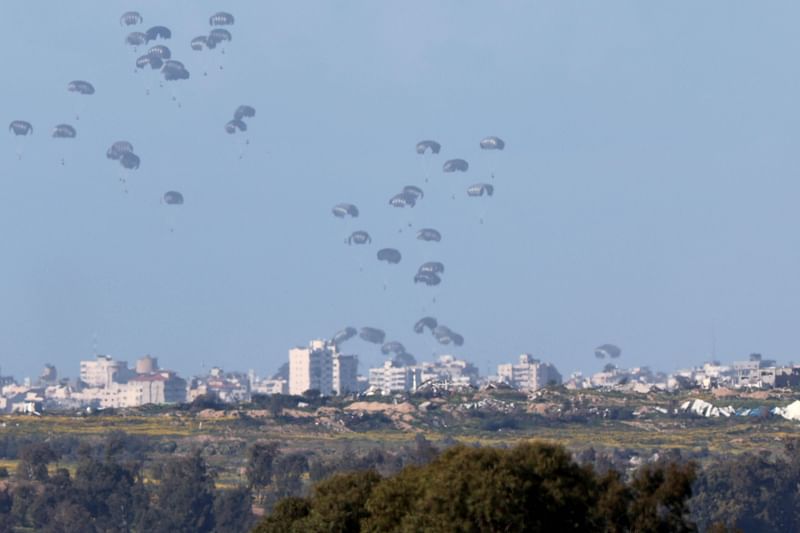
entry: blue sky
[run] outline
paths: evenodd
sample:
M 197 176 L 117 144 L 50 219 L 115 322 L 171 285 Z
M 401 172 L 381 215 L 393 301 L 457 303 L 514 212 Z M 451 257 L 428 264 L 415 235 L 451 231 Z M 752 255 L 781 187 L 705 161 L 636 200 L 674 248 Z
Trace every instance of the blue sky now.
M 348 326 L 379 326 L 421 359 L 449 351 L 410 331 L 415 320 L 430 313 L 467 338 L 456 354 L 478 362 L 482 372 L 527 351 L 554 362 L 562 372 L 597 369 L 592 347 L 609 341 L 623 347 L 622 364 L 672 369 L 709 358 L 715 329 L 718 358 L 731 360 L 755 351 L 782 361 L 797 359 L 795 333 L 800 312 L 797 109 L 800 6 L 790 2 L 684 2 L 670 3 L 553 1 L 329 2 L 92 1 L 50 2 L 48 17 L 21 0 L 7 1 L 3 63 L 7 78 L 0 88 L 4 120 L 27 119 L 37 128 L 31 138 L 5 137 L 0 154 L 0 360 L 4 373 L 35 374 L 46 361 L 75 376 L 78 360 L 97 350 L 130 360 L 148 352 L 187 375 L 214 365 L 269 373 L 287 358 L 288 348 Z M 173 29 L 172 54 L 192 71 L 192 79 L 160 88 L 156 72 L 133 72 L 137 53 L 125 46 L 118 16 L 131 8 L 142 12 L 146 27 L 160 23 Z M 208 16 L 218 10 L 230 10 L 237 18 L 225 54 L 191 52 L 188 40 L 208 31 Z M 128 176 L 128 195 L 119 183 L 120 167 L 104 157 L 107 146 L 121 138 L 133 142 L 143 166 Z M 436 290 L 413 285 L 414 270 L 425 260 L 442 260 L 448 269 Z M 246 136 L 227 136 L 222 127 L 242 102 L 258 109 Z M 412 211 L 390 208 L 387 200 L 407 183 L 422 186 L 427 195 Z M 442 154 L 426 162 L 414 153 L 414 144 L 425 137 L 442 142 Z M 494 169 L 495 197 L 467 199 L 465 187 L 486 180 Z M 398 247 L 405 256 L 400 266 L 379 265 L 373 255 L 382 246 Z M 353 202 L 363 213 L 356 221 L 336 220 L 329 211 L 337 202 Z M 463 157 L 472 163 L 468 175 L 445 175 L 438 170 L 449 157 Z M 407 225 L 441 229 L 441 245 L 418 243 Z M 347 247 L 342 241 L 353 229 L 367 229 L 375 240 L 370 248 Z M 357 340 L 346 347 L 371 365 L 382 361 L 377 348 Z M 485 135 L 500 135 L 508 145 L 502 153 L 481 153 L 477 143 Z M 98 91 L 89 98 L 65 91 L 73 79 L 89 79 Z M 64 121 L 79 130 L 75 140 L 50 139 L 49 130 Z M 171 188 L 183 192 L 187 204 L 173 210 L 158 201 Z

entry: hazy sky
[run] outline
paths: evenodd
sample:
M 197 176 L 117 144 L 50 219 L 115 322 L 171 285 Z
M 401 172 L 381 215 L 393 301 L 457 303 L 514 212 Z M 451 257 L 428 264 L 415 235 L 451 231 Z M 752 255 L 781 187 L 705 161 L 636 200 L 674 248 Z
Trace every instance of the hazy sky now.
M 599 368 L 592 347 L 609 341 L 624 348 L 621 364 L 649 364 L 667 371 L 709 358 L 715 329 L 718 357 L 728 361 L 756 351 L 783 361 L 797 358 L 800 283 L 798 105 L 800 90 L 800 6 L 795 2 L 673 2 L 403 1 L 210 2 L 206 0 L 50 1 L 47 17 L 25 0 L 4 1 L 2 117 L 32 121 L 36 134 L 24 140 L 7 133 L 0 152 L 0 361 L 3 373 L 36 375 L 45 362 L 55 363 L 62 374 L 77 375 L 79 359 L 92 355 L 95 335 L 98 351 L 131 361 L 147 352 L 186 375 L 214 365 L 269 373 L 287 359 L 287 349 L 352 325 L 382 327 L 421 359 L 449 351 L 410 330 L 417 318 L 430 313 L 467 338 L 456 354 L 478 362 L 481 371 L 528 351 L 555 363 L 562 373 Z M 170 48 L 192 73 L 192 79 L 160 87 L 157 72 L 134 72 L 135 51 L 125 46 L 119 15 L 132 8 L 143 13 L 146 27 L 160 23 L 174 30 Z M 237 17 L 226 53 L 190 51 L 188 40 L 209 30 L 208 16 L 225 9 Z M 132 141 L 143 165 L 128 176 L 129 193 L 124 195 L 119 165 L 105 158 L 106 147 L 120 139 Z M 415 268 L 425 260 L 442 260 L 447 268 L 439 289 L 412 284 Z M 228 136 L 222 126 L 243 102 L 258 109 L 246 135 Z M 407 184 L 420 185 L 428 194 L 412 211 L 390 208 L 387 200 Z M 465 187 L 487 179 L 494 169 L 496 193 L 493 198 L 466 198 Z M 440 245 L 417 242 L 409 225 L 437 227 L 445 235 Z M 362 216 L 353 222 L 334 219 L 329 208 L 343 201 L 357 203 Z M 382 361 L 378 348 L 356 340 L 346 346 L 369 365 Z M 442 154 L 425 162 L 413 149 L 425 137 L 442 142 Z M 369 248 L 348 247 L 342 241 L 354 229 L 367 229 L 375 239 Z M 379 264 L 374 255 L 383 246 L 397 247 L 405 256 L 398 266 Z M 499 135 L 508 143 L 504 152 L 481 153 L 477 142 L 486 135 Z M 442 174 L 441 163 L 460 156 L 472 163 L 467 175 Z M 72 122 L 79 134 L 73 141 L 49 138 L 53 125 Z M 65 89 L 73 79 L 89 79 L 98 92 L 84 98 Z M 159 203 L 162 193 L 172 188 L 183 192 L 187 203 L 175 209 Z

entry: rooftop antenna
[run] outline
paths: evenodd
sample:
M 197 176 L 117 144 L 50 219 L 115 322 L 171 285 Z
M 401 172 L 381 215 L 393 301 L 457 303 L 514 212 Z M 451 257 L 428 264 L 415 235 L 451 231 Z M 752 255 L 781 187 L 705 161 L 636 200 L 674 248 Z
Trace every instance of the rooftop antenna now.
M 92 350 L 95 357 L 98 355 L 98 336 L 97 332 L 93 332 L 93 339 Z

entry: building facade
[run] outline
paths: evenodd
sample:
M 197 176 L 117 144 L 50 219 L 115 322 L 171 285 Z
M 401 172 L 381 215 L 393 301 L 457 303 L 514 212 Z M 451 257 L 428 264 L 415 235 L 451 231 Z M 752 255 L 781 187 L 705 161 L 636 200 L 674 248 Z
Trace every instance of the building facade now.
M 332 387 L 335 394 L 339 395 L 343 395 L 360 391 L 357 379 L 358 359 L 356 355 L 345 355 L 336 353 L 333 357 L 332 362 Z
M 390 360 L 385 362 L 383 367 L 371 368 L 369 372 L 369 386 L 380 389 L 382 393 L 386 394 L 398 392 L 407 392 L 414 391 L 422 382 L 422 369 L 417 366 L 396 366 L 394 362 Z
M 315 340 L 310 343 L 308 347 L 298 347 L 289 350 L 289 393 L 293 395 L 301 395 L 308 390 L 316 390 L 323 395 L 333 395 L 333 359 L 336 346 L 323 340 Z
M 518 389 L 529 392 L 533 392 L 546 386 L 552 383 L 559 385 L 562 383 L 562 378 L 555 366 L 549 363 L 543 363 L 529 354 L 520 355 L 518 364 L 503 364 L 498 366 L 498 375 L 501 380 Z
M 80 363 L 80 380 L 90 387 L 108 387 L 113 383 L 123 383 L 134 374 L 128 367 L 127 362 L 123 361 L 116 361 L 112 357 L 105 355 L 98 355 L 95 360 L 82 360 Z

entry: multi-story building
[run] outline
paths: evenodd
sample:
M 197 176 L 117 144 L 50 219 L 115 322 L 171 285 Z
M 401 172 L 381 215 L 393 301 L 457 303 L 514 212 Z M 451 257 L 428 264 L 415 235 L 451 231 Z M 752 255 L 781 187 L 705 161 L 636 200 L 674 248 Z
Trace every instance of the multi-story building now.
M 371 368 L 369 372 L 369 385 L 380 390 L 385 394 L 396 392 L 407 392 L 415 390 L 422 382 L 422 371 L 421 367 L 415 366 L 396 366 L 394 362 L 390 360 L 385 362 L 382 367 L 375 368 Z
M 432 380 L 437 381 L 448 381 L 457 385 L 470 386 L 477 386 L 479 379 L 479 373 L 477 368 L 473 364 L 463 360 L 457 359 L 451 355 L 440 355 L 436 361 L 432 362 L 424 362 L 420 365 L 421 371 L 421 381 L 424 382 Z
M 332 360 L 332 387 L 335 394 L 342 395 L 359 391 L 359 386 L 357 380 L 358 359 L 356 355 L 346 355 L 335 353 Z
M 255 379 L 251 388 L 251 392 L 254 394 L 264 394 L 268 395 L 277 394 L 289 394 L 288 381 L 284 379 Z
M 90 387 L 108 387 L 113 383 L 123 383 L 134 374 L 128 367 L 127 362 L 123 361 L 115 361 L 112 357 L 105 355 L 98 355 L 95 360 L 84 360 L 80 362 L 80 380 Z
M 503 364 L 498 366 L 498 375 L 501 380 L 506 382 L 510 385 L 521 390 L 532 392 L 544 387 L 552 383 L 561 384 L 562 378 L 555 366 L 549 363 L 543 363 L 529 354 L 520 355 L 518 364 Z
M 187 382 L 172 372 L 164 372 L 143 375 L 139 375 L 134 378 L 130 379 L 126 385 L 132 392 L 134 405 L 163 404 L 180 403 L 186 401 L 187 393 Z
M 316 390 L 323 395 L 331 395 L 333 391 L 333 359 L 336 349 L 335 345 L 323 340 L 313 340 L 308 347 L 298 347 L 289 350 L 289 393 L 293 395 L 300 395 L 309 390 Z

